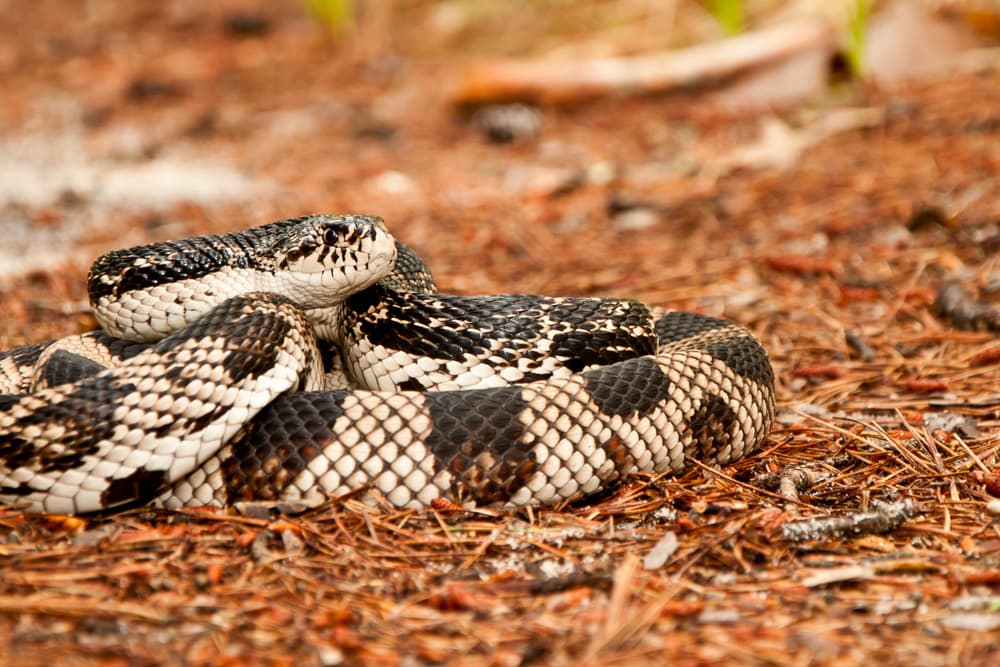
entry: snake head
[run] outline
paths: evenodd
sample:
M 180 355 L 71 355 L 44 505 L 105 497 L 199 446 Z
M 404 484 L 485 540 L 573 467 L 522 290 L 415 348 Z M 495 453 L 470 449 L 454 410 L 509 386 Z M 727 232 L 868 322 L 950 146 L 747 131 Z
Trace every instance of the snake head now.
M 289 296 L 305 309 L 329 306 L 377 282 L 393 268 L 397 253 L 395 240 L 380 217 L 363 215 L 331 215 L 321 214 L 302 218 L 293 226 L 284 231 L 271 247 L 275 269 L 271 289 Z

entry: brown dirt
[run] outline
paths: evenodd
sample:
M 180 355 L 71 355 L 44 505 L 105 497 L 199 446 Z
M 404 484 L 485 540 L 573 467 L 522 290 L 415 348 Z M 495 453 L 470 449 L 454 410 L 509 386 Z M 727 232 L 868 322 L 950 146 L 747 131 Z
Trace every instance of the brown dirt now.
M 939 286 L 953 280 L 993 309 L 1000 296 L 1000 71 L 960 72 L 946 79 L 886 90 L 852 87 L 782 116 L 796 129 L 841 108 L 870 107 L 881 113 L 878 123 L 832 136 L 804 152 L 790 167 L 711 172 L 720 159 L 756 137 L 762 119 L 713 113 L 696 94 L 608 100 L 570 109 L 546 109 L 539 139 L 493 146 L 445 104 L 445 83 L 477 48 L 499 50 L 503 42 L 487 28 L 427 44 L 429 10 L 417 2 L 391 27 L 375 21 L 363 38 L 329 41 L 291 1 L 268 6 L 264 34 L 237 37 L 225 22 L 242 3 L 34 3 L 0 13 L 0 29 L 14 37 L 0 49 L 3 137 L 78 133 L 84 152 L 129 163 L 165 156 L 209 156 L 269 184 L 234 204 L 175 203 L 164 209 L 99 205 L 69 191 L 51 204 L 7 204 L 6 215 L 28 219 L 33 229 L 70 229 L 78 220 L 99 219 L 64 262 L 14 277 L 0 287 L 7 317 L 0 326 L 0 348 L 93 327 L 83 303 L 87 261 L 103 250 L 127 243 L 237 228 L 312 211 L 379 213 L 395 234 L 421 251 L 446 291 L 616 295 L 728 317 L 752 327 L 770 350 L 779 381 L 780 419 L 763 452 L 722 471 L 694 470 L 680 478 L 642 479 L 608 498 L 560 510 L 403 512 L 346 501 L 295 518 L 253 519 L 212 511 L 130 513 L 82 521 L 33 517 L 0 508 L 0 664 L 663 664 L 998 664 L 1000 521 L 986 506 L 1000 494 L 1000 354 L 996 330 L 960 331 L 935 308 Z M 802 543 L 783 538 L 782 527 L 799 518 L 848 514 L 901 498 L 916 501 L 919 514 L 885 534 L 832 535 Z M 668 532 L 679 542 L 662 566 L 645 570 L 642 560 Z M 519 46 L 544 44 L 547 34 L 518 19 Z M 139 147 L 121 159 L 123 128 L 139 128 Z M 776 484 L 797 474 L 811 482 L 795 492 Z

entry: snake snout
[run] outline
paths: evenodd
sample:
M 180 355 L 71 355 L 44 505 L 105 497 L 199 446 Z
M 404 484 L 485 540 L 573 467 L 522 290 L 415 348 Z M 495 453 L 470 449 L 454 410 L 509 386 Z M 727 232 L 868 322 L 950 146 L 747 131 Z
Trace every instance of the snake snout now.
M 381 217 L 364 215 L 325 216 L 322 225 L 322 239 L 324 244 L 331 246 L 356 246 L 368 240 L 373 241 L 378 241 L 379 237 L 391 237 Z
M 397 251 L 395 238 L 386 229 L 380 217 L 359 215 L 324 216 L 313 216 L 311 223 L 298 238 L 285 239 L 284 261 L 278 263 L 279 270 L 269 281 L 276 283 L 275 291 L 288 295 L 303 307 L 308 309 L 327 307 L 375 283 L 391 271 L 395 263 Z

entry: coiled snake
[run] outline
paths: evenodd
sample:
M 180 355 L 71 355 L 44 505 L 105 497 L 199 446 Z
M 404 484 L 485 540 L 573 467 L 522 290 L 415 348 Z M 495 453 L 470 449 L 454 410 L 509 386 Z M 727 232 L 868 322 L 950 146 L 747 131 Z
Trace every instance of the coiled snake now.
M 726 464 L 756 449 L 769 431 L 774 411 L 773 374 L 764 349 L 747 330 L 700 314 L 660 311 L 654 319 L 647 307 L 630 300 L 522 296 L 462 297 L 436 294 L 431 276 L 417 256 L 389 234 L 378 217 L 318 215 L 282 221 L 236 233 L 192 238 L 107 253 L 94 263 L 88 281 L 90 300 L 103 331 L 0 353 L 0 500 L 36 511 L 81 513 L 138 504 L 227 504 L 242 500 L 319 502 L 369 487 L 397 506 L 424 507 L 441 498 L 467 504 L 557 504 L 610 488 L 631 472 L 683 471 L 693 459 L 709 465 Z

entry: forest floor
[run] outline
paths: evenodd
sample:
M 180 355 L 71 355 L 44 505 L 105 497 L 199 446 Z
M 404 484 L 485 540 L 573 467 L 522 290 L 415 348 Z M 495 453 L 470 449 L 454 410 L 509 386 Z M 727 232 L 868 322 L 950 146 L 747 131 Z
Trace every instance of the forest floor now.
M 994 665 L 1000 661 L 1000 315 L 1000 68 L 964 69 L 933 80 L 882 87 L 840 83 L 818 99 L 773 114 L 721 112 L 696 92 L 603 99 L 542 109 L 538 136 L 495 144 L 448 103 L 448 78 L 510 36 L 542 42 L 543 30 L 521 22 L 427 44 L 449 17 L 422 8 L 362 36 L 333 40 L 316 28 L 297 2 L 274 3 L 263 14 L 236 10 L 252 3 L 40 2 L 0 12 L 0 29 L 12 37 L 0 46 L 0 304 L 0 349 L 94 328 L 84 290 L 88 263 L 107 249 L 186 235 L 237 229 L 310 212 L 373 212 L 425 258 L 444 292 L 622 296 L 732 319 L 752 329 L 767 347 L 777 375 L 778 420 L 762 451 L 722 470 L 695 468 L 681 477 L 639 478 L 613 494 L 559 509 L 407 512 L 348 499 L 296 516 L 256 518 L 219 510 L 149 511 L 83 519 L 33 516 L 0 507 L 0 664 L 209 665 L 847 664 Z M 814 524 L 801 536 L 798 521 L 841 516 L 846 529 Z

